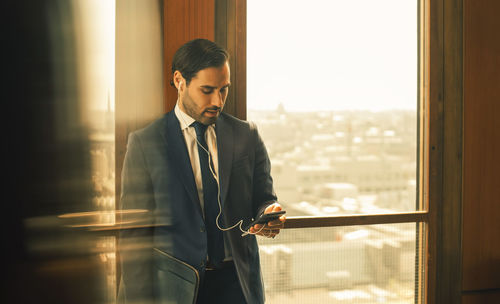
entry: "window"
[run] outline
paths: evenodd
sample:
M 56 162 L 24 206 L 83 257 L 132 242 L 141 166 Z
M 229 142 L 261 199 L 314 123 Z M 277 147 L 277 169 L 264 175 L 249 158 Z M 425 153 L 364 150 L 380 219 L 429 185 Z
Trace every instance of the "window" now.
M 287 228 L 302 228 L 286 230 L 274 241 L 260 240 L 261 255 L 268 303 L 391 303 L 412 303 L 424 299 L 424 276 L 427 227 L 427 212 L 423 206 L 423 136 L 422 57 L 422 3 L 418 1 L 261 1 L 247 1 L 247 103 L 248 119 L 256 122 L 270 155 L 276 192 L 289 217 Z

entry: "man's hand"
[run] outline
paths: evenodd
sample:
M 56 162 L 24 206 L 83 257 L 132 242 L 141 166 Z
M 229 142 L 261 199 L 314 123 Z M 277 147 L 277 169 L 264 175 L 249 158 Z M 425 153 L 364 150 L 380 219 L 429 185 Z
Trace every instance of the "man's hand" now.
M 276 220 L 268 222 L 266 225 L 258 224 L 255 225 L 249 229 L 250 233 L 270 238 L 274 238 L 280 231 L 283 227 L 286 220 L 286 216 L 282 215 L 281 217 Z M 277 211 L 283 210 L 279 203 L 275 203 L 265 208 L 264 214 Z

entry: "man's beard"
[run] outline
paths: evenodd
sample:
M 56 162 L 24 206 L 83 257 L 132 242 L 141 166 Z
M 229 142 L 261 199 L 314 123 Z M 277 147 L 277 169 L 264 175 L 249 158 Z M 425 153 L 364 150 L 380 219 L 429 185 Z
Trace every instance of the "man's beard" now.
M 187 89 L 183 99 L 183 106 L 186 113 L 187 114 L 197 121 L 198 121 L 206 125 L 209 125 L 214 124 L 219 116 L 222 109 L 218 107 L 211 107 L 204 110 L 200 113 L 196 111 L 198 108 L 196 104 L 192 98 L 190 96 Z M 212 117 L 207 117 L 203 115 L 208 110 L 217 110 L 218 112 L 216 116 Z

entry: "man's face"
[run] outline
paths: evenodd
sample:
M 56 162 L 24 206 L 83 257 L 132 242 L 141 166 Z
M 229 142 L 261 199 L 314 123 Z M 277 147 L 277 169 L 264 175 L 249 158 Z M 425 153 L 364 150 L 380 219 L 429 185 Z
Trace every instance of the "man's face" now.
M 209 125 L 214 123 L 222 110 L 228 94 L 228 89 L 230 85 L 230 70 L 227 61 L 222 67 L 210 67 L 199 71 L 196 76 L 192 78 L 190 83 L 179 95 L 179 106 L 184 112 L 196 120 L 206 125 Z

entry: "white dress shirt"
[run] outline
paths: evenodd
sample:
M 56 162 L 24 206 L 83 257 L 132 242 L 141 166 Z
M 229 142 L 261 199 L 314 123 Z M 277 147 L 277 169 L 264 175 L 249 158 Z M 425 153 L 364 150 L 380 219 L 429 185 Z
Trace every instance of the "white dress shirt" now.
M 201 208 L 204 217 L 204 204 L 203 187 L 201 169 L 199 158 L 199 154 L 195 128 L 190 125 L 196 120 L 181 110 L 177 103 L 174 109 L 175 114 L 180 123 L 180 127 L 184 137 L 190 160 L 196 185 Z M 215 124 L 209 125 L 205 133 L 205 138 L 214 168 L 213 169 L 218 183 L 219 182 L 218 173 L 218 164 L 217 141 L 215 129 Z M 225 248 L 225 260 L 231 260 L 231 252 L 228 250 L 229 246 L 228 241 L 225 235 L 223 233 Z M 223 227 L 222 220 L 222 214 L 219 219 L 219 226 Z M 220 185 L 219 190 L 220 192 Z
M 187 148 L 196 184 L 201 207 L 204 214 L 204 204 L 203 189 L 201 169 L 200 164 L 198 147 L 196 139 L 196 132 L 194 127 L 190 126 L 195 120 L 187 114 L 182 111 L 176 103 L 174 111 L 180 123 L 181 130 L 183 134 Z M 205 138 L 214 168 L 213 169 L 218 181 L 218 164 L 217 143 L 214 123 L 213 125 L 209 125 L 205 133 Z

